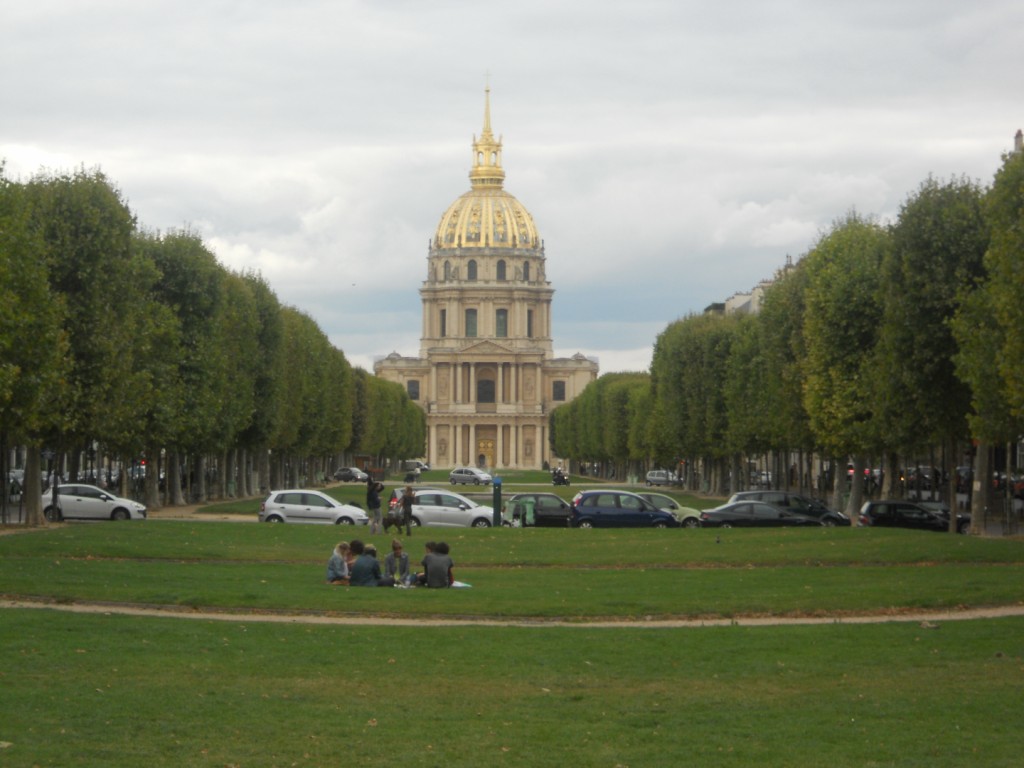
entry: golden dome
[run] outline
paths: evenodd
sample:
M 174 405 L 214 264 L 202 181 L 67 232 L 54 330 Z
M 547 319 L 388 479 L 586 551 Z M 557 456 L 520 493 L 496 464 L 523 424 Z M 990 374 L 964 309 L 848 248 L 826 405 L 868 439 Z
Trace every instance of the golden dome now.
M 442 216 L 434 238 L 434 247 L 443 249 L 468 248 L 503 248 L 540 249 L 541 242 L 531 215 L 517 199 L 502 188 L 505 173 L 501 164 L 502 141 L 500 137 L 496 140 L 490 130 L 489 87 L 485 92 L 485 109 L 483 130 L 479 139 L 473 138 L 473 165 L 469 174 L 472 189 L 452 203 Z

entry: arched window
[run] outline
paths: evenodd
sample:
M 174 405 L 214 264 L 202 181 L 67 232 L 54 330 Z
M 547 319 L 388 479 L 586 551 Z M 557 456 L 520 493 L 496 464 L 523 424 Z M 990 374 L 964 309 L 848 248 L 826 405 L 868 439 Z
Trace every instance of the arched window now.
M 523 278 L 525 282 L 530 282 L 530 263 L 528 262 L 524 262 L 523 269 Z
M 498 309 L 496 312 L 496 337 L 504 338 L 508 336 L 508 309 Z
M 503 260 L 499 260 L 497 263 L 497 274 L 496 279 L 499 281 L 506 281 L 506 262 Z
M 451 280 L 451 264 L 448 260 L 444 264 L 444 281 L 447 282 Z
M 469 260 L 467 267 L 467 279 L 471 281 L 477 280 L 477 262 L 474 260 Z

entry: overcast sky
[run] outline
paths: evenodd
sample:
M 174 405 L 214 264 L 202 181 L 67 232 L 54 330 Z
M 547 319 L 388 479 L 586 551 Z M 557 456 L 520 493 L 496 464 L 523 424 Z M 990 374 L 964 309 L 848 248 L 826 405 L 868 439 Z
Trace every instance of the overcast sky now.
M 505 188 L 531 211 L 546 246 L 547 275 L 554 288 L 553 332 L 556 355 L 596 355 L 604 372 L 647 369 L 655 338 L 669 322 L 750 288 L 808 250 L 822 230 L 851 208 L 887 220 L 929 174 L 942 178 L 963 174 L 988 184 L 1024 120 L 1024 4 L 1018 0 L 824 0 L 691 2 L 684 0 L 482 3 L 465 0 L 208 0 L 192 3 L 164 0 L 0 0 L 0 153 L 10 176 L 98 167 L 118 186 L 144 228 L 163 231 L 188 226 L 200 233 L 226 267 L 261 271 L 281 301 L 307 312 L 353 363 L 371 370 L 374 358 L 393 352 L 418 355 L 428 242 L 448 205 L 468 189 L 472 139 L 482 128 L 485 82 L 489 74 L 493 131 L 504 139 Z

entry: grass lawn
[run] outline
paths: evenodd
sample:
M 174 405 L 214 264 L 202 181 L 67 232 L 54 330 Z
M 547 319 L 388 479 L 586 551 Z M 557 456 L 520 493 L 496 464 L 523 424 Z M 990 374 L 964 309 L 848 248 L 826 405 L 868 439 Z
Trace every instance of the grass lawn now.
M 644 628 L 647 617 L 877 613 L 1024 602 L 1024 542 L 880 529 L 745 531 L 418 530 L 409 543 L 416 562 L 426 534 L 450 542 L 458 577 L 475 585 L 467 590 L 382 590 L 327 587 L 322 578 L 330 547 L 353 528 L 152 520 L 141 523 L 78 524 L 0 538 L 0 593 L 10 598 L 188 605 L 244 611 L 349 616 L 569 618 L 580 626 L 379 626 L 75 614 L 44 608 L 0 611 L 0 765 L 205 766 L 318 766 L 349 762 L 370 766 L 816 766 L 1017 766 L 1020 762 L 1019 714 L 1024 704 L 1024 619 L 757 627 Z M 620 629 L 588 626 L 597 617 L 627 620 Z M 390 537 L 369 537 L 382 549 Z

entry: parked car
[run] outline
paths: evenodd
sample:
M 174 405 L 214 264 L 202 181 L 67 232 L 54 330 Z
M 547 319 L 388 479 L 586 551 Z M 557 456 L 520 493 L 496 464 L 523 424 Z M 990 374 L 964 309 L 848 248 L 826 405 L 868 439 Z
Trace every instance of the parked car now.
M 744 527 L 764 528 L 768 527 L 819 526 L 823 525 L 818 519 L 790 511 L 774 505 L 758 501 L 741 501 L 733 503 L 728 503 L 719 507 L 703 511 L 701 515 L 701 527 L 719 527 L 723 528 Z
M 896 527 L 937 531 L 948 531 L 950 527 L 950 516 L 939 507 L 929 508 L 914 502 L 898 500 L 867 501 L 860 510 L 859 521 L 862 526 Z M 971 518 L 970 514 L 956 513 L 956 532 L 964 534 L 970 530 Z
M 695 528 L 700 526 L 700 510 L 690 507 L 684 507 L 667 495 L 651 492 L 641 492 L 636 494 L 660 509 L 673 514 L 682 527 Z
M 648 487 L 653 486 L 672 485 L 677 483 L 677 478 L 674 472 L 668 470 L 661 469 L 649 471 L 646 475 L 645 483 Z
M 57 504 L 53 504 L 52 490 L 43 495 L 43 511 L 47 520 L 56 521 L 67 519 L 119 520 L 146 519 L 147 513 L 145 505 L 130 499 L 118 497 L 93 485 L 77 484 L 62 484 L 57 486 Z
M 476 485 L 488 485 L 492 482 L 492 478 L 490 474 L 474 467 L 460 467 L 452 470 L 449 476 L 449 480 L 452 485 L 462 484 L 467 485 L 471 484 Z
M 452 491 L 430 488 L 419 488 L 414 490 L 414 502 L 412 512 L 412 523 L 416 526 L 470 527 L 489 527 L 493 525 L 494 511 L 492 507 L 481 505 L 466 497 Z M 389 508 L 394 508 L 399 502 L 401 491 L 393 488 L 389 502 Z
M 335 471 L 333 479 L 344 482 L 365 482 L 369 479 L 367 473 L 355 467 L 344 467 Z
M 505 505 L 503 518 L 507 524 L 516 525 L 516 515 L 519 515 L 521 524 L 532 525 L 540 527 L 566 527 L 569 523 L 571 512 L 571 505 L 555 494 L 538 492 L 516 493 L 509 497 Z M 528 508 L 525 502 L 533 501 L 533 523 L 523 521 L 521 517 Z
M 824 526 L 851 526 L 851 521 L 848 516 L 840 512 L 829 509 L 822 501 L 797 494 L 793 494 L 785 491 L 768 490 L 737 492 L 730 497 L 727 503 L 734 503 L 740 501 L 760 501 L 784 508 L 795 513 L 818 519 Z
M 604 527 L 654 527 L 661 528 L 678 527 L 678 521 L 672 513 L 661 510 L 635 493 L 613 490 L 589 490 L 580 492 L 573 498 L 570 522 L 571 526 L 581 528 Z
M 260 522 L 285 523 L 316 523 L 346 525 L 368 525 L 369 519 L 362 509 L 353 505 L 345 504 L 319 491 L 302 489 L 275 490 L 260 504 L 259 517 Z

